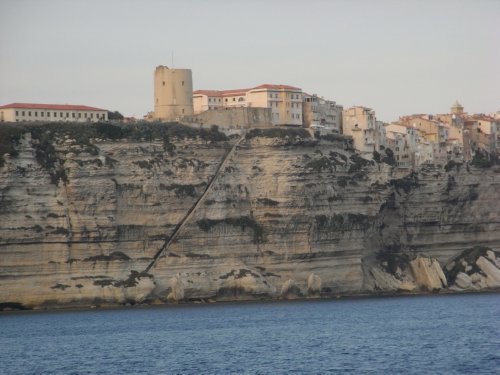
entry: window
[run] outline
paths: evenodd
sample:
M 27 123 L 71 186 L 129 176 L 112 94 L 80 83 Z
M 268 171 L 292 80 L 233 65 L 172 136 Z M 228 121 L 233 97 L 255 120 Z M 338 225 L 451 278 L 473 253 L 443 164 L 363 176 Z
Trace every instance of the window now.
M 66 118 L 69 118 L 69 114 L 70 113 L 66 112 Z
M 244 101 L 244 98 L 242 97 L 241 96 L 238 100 L 239 102 Z
M 84 118 L 87 118 L 87 113 L 84 113 Z
M 93 113 L 91 113 L 90 116 L 91 119 L 93 119 Z
M 41 112 L 41 117 L 44 117 L 44 112 Z
M 75 113 L 72 113 L 72 118 L 75 118 Z
M 47 117 L 50 117 L 50 112 L 47 112 Z
M 184 107 L 182 110 L 182 114 L 184 114 Z
M 63 115 L 63 112 L 60 112 L 60 116 L 62 119 Z
M 38 117 L 38 113 L 36 110 L 34 113 L 35 118 L 36 117 Z
M 225 98 L 225 102 L 228 102 L 228 100 L 229 99 Z
M 232 97 L 234 98 L 232 98 L 233 102 L 236 101 L 236 98 Z
M 17 117 L 19 115 L 19 111 L 15 111 Z
M 81 113 L 78 113 L 78 118 L 81 118 Z
M 184 81 L 182 81 L 182 86 L 184 86 Z
M 54 112 L 54 116 L 56 119 L 57 115 L 57 112 Z
M 163 86 L 165 86 L 165 81 L 162 82 Z
M 31 116 L 31 111 L 28 111 L 28 116 Z
M 210 98 L 208 100 L 210 103 L 212 99 Z

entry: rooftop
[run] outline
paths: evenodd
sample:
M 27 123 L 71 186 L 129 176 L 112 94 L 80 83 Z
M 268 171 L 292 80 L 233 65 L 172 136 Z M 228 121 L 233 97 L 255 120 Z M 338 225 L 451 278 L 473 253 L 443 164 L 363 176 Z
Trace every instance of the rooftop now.
M 280 85 L 270 84 L 264 84 L 251 88 L 238 89 L 224 90 L 196 90 L 192 93 L 195 95 L 220 96 L 243 95 L 245 95 L 248 91 L 265 89 L 270 90 L 286 90 L 301 91 L 301 89 L 293 86 L 278 84 Z
M 70 110 L 91 111 L 108 111 L 104 109 L 82 105 L 58 104 L 48 104 L 26 103 L 12 103 L 6 105 L 0 106 L 0 109 L 36 109 L 43 110 L 41 109 L 48 110 Z

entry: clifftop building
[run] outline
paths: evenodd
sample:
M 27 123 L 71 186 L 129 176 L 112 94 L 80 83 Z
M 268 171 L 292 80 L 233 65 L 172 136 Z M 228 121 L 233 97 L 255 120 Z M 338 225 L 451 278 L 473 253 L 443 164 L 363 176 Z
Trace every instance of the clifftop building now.
M 378 151 L 383 142 L 380 138 L 380 134 L 383 134 L 383 124 L 376 120 L 375 112 L 372 109 L 360 106 L 356 106 L 344 110 L 342 114 L 343 118 L 342 122 L 343 134 L 352 136 L 353 140 L 354 148 L 366 157 L 370 158 L 374 151 Z
M 104 109 L 81 105 L 55 104 L 16 103 L 12 103 L 6 105 L 0 106 L 0 122 L 17 122 L 24 121 L 33 122 L 37 121 L 64 122 L 87 122 L 104 121 L 108 120 L 108 111 Z
M 160 66 L 155 68 L 154 79 L 154 119 L 169 121 L 179 121 L 184 116 L 189 116 L 193 115 L 193 92 L 192 73 L 190 69 L 171 69 L 166 66 Z
M 341 133 L 342 129 L 342 115 L 343 107 L 339 105 L 334 101 L 327 100 L 321 97 L 319 97 L 315 94 L 311 95 L 304 93 L 303 96 L 303 123 L 305 127 L 311 127 L 321 129 L 319 130 L 331 131 L 335 133 Z
M 302 126 L 303 122 L 302 117 L 302 89 L 287 85 L 262 84 L 262 85 L 248 89 L 224 90 L 219 91 L 213 90 L 199 90 L 195 91 L 193 97 L 194 113 L 198 114 L 207 110 L 236 107 L 270 108 L 271 112 L 271 121 L 273 125 L 291 125 Z

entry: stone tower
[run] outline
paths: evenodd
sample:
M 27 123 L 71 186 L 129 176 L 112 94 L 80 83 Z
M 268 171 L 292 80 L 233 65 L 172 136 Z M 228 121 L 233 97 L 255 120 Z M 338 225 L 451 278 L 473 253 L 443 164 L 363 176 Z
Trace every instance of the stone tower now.
M 159 65 L 156 69 L 154 75 L 154 118 L 167 121 L 177 121 L 183 116 L 193 115 L 193 94 L 192 73 L 190 69 L 171 69 L 166 66 Z
M 464 108 L 457 100 L 454 105 L 451 108 L 451 114 L 460 115 L 464 113 Z

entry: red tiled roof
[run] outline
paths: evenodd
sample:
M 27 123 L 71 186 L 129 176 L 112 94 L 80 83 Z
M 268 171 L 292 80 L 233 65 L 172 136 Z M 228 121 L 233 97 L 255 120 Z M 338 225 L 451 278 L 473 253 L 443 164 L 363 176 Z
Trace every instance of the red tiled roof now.
M 81 105 L 73 105 L 63 104 L 65 105 L 57 104 L 46 104 L 24 103 L 13 103 L 1 106 L 0 105 L 0 109 L 8 109 L 12 108 L 17 109 L 23 109 L 58 110 L 70 110 L 91 111 L 108 111 L 104 109 L 92 107 Z
M 195 95 L 198 94 L 210 96 L 224 96 L 241 95 L 245 95 L 247 91 L 261 89 L 282 90 L 282 89 L 286 90 L 290 90 L 301 91 L 301 89 L 299 88 L 287 85 L 263 84 L 252 88 L 237 89 L 225 90 L 196 90 L 192 93 Z
M 231 90 L 197 90 L 193 92 L 194 95 L 198 94 L 210 96 L 222 96 L 241 95 L 245 95 L 248 90 L 249 92 L 249 89 L 235 89 Z
M 222 96 L 230 96 L 245 95 L 247 91 L 251 90 L 249 89 L 235 89 L 233 90 L 223 90 L 222 92 Z
M 486 115 L 481 115 L 481 114 L 479 115 L 475 115 L 471 116 L 473 120 L 486 121 L 493 122 L 497 121 L 496 119 L 490 116 Z
M 270 84 L 262 84 L 262 85 L 252 88 L 253 89 L 268 89 L 283 90 L 281 89 L 290 90 L 301 90 L 300 88 L 292 86 L 279 84 L 280 85 Z

